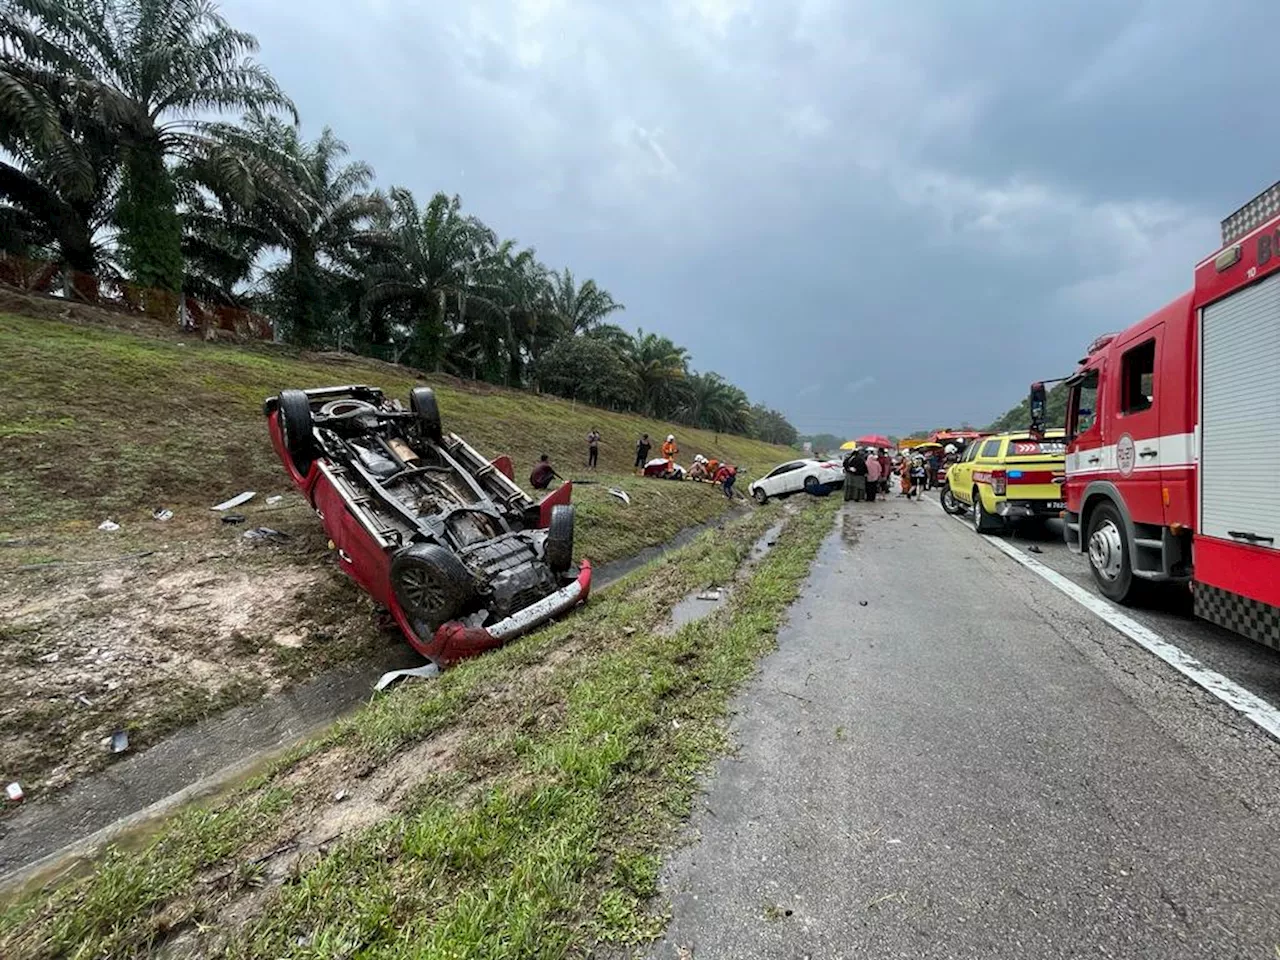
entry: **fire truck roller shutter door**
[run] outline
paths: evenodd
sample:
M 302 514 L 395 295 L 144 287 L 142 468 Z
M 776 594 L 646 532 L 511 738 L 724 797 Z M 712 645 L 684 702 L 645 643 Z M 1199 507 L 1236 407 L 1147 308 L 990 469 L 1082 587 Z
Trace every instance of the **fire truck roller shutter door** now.
M 1201 332 L 1200 505 L 1199 535 L 1217 539 L 1280 549 L 1280 444 L 1280 307 L 1280 274 L 1275 274 L 1202 309 Z

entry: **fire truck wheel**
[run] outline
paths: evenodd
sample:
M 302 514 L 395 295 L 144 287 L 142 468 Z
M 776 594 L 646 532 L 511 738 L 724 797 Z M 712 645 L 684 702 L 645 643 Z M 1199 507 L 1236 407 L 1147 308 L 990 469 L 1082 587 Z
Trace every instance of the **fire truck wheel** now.
M 1094 510 L 1090 519 L 1087 547 L 1091 571 L 1100 592 L 1109 599 L 1122 603 L 1130 600 L 1134 592 L 1134 581 L 1130 560 L 1130 549 L 1123 520 L 1117 508 L 1109 503 L 1103 503 Z

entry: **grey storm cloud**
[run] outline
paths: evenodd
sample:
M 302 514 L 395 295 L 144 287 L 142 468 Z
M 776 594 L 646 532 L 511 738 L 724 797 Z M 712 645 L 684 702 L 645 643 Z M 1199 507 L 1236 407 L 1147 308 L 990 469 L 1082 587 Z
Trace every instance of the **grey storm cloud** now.
M 622 322 L 668 334 L 690 348 L 697 369 L 718 371 L 810 432 L 896 432 L 929 425 L 987 422 L 1021 397 L 1029 380 L 1064 374 L 1095 334 L 1125 327 L 1190 285 L 1192 265 L 1216 246 L 1216 221 L 1280 175 L 1280 131 L 1270 108 L 1269 48 L 1280 8 L 1266 3 L 1087 2 L 764 0 L 473 0 L 415 6 L 383 0 L 226 0 L 222 12 L 261 40 L 263 60 L 296 99 L 309 134 L 328 124 L 377 170 L 380 184 L 454 193 L 502 234 L 536 247 L 542 260 L 594 278 L 628 306 Z

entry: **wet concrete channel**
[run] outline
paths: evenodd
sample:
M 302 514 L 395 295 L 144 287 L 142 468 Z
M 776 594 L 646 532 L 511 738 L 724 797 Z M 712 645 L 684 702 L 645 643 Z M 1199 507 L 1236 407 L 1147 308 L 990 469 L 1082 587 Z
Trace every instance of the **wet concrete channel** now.
M 384 672 L 421 665 L 422 660 L 407 644 L 397 643 L 379 657 L 339 666 L 305 683 L 192 725 L 149 749 L 33 803 L 0 822 L 0 899 L 37 882 L 45 882 L 80 868 L 106 844 L 145 829 L 145 825 L 185 803 L 214 796 L 262 768 L 295 745 L 370 700 L 374 684 Z M 715 520 L 684 529 L 665 544 L 644 549 L 632 556 L 598 566 L 593 577 L 593 592 L 604 590 L 635 570 L 673 550 L 680 549 L 706 530 L 719 528 L 744 512 L 735 508 Z M 759 561 L 755 554 L 776 531 L 758 541 L 747 564 Z
M 778 521 L 755 541 L 746 559 L 738 568 L 730 582 L 726 584 L 712 584 L 696 589 L 676 603 L 672 608 L 669 621 L 663 629 L 668 633 L 674 633 L 686 625 L 704 619 L 727 604 L 732 595 L 735 585 L 746 579 L 754 568 L 775 544 L 783 526 L 783 521 Z

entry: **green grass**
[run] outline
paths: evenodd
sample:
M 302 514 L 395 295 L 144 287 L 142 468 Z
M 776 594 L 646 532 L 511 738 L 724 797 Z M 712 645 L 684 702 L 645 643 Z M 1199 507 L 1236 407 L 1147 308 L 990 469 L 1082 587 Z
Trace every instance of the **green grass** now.
M 180 955 L 245 957 L 556 957 L 584 955 L 598 943 L 632 944 L 654 937 L 664 926 L 664 912 L 653 904 L 660 861 L 710 759 L 725 746 L 723 719 L 730 698 L 768 648 L 830 525 L 835 499 L 813 503 L 789 519 L 772 551 L 738 583 L 725 607 L 672 633 L 660 629 L 673 603 L 693 588 L 730 581 L 755 538 L 777 514 L 756 512 L 637 573 L 572 618 L 425 684 L 410 685 L 369 705 L 212 809 L 190 812 L 166 826 L 143 850 L 114 854 L 90 876 L 20 903 L 0 917 L 0 956 L 144 956 L 169 940 Z M 339 782 L 351 785 L 412 749 L 454 733 L 458 742 L 448 767 L 424 769 L 394 810 L 295 863 L 282 884 L 265 886 L 262 848 L 294 836 L 324 812 L 334 785 L 318 771 L 339 770 Z
M 409 369 L 358 359 L 328 360 L 265 344 L 234 346 L 171 334 L 150 336 L 111 328 L 0 314 L 0 437 L 7 453 L 0 461 L 0 533 L 14 535 L 30 529 L 97 523 L 106 515 L 122 521 L 146 517 L 156 505 L 200 509 L 244 489 L 283 490 L 286 478 L 269 444 L 261 410 L 262 400 L 284 388 L 367 382 L 403 399 L 417 382 Z M 675 431 L 687 461 L 695 451 L 726 458 L 758 473 L 792 454 L 785 448 L 571 404 L 563 400 L 432 376 L 427 381 L 436 388 L 446 426 L 489 455 L 510 453 L 523 480 L 540 453 L 547 452 L 564 477 L 584 476 L 585 435 L 593 426 L 602 432 L 601 473 L 616 478 L 629 473 L 636 439 L 643 431 L 658 439 Z M 715 502 L 710 486 L 672 500 L 676 511 L 691 503 Z M 647 518 L 638 526 L 653 529 Z

